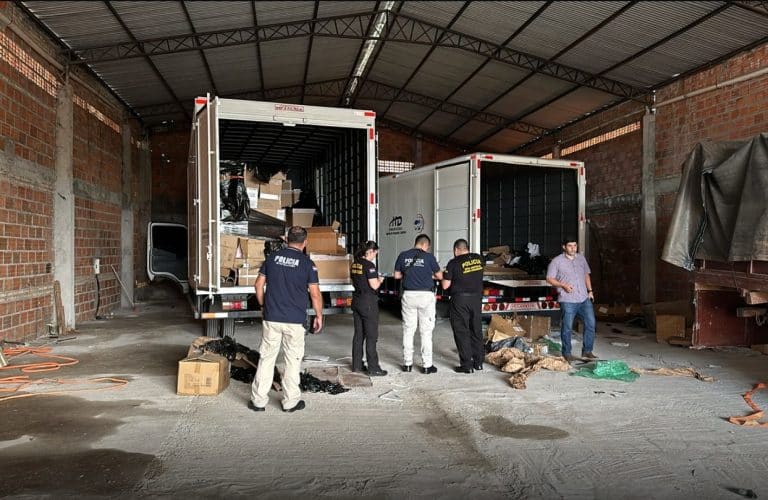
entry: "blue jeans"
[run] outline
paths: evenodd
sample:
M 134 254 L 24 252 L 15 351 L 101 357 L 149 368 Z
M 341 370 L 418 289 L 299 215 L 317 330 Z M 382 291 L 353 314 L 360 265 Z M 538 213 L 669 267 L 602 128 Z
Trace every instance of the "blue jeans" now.
M 560 302 L 560 308 L 562 313 L 561 328 L 562 356 L 571 355 L 571 341 L 573 324 L 574 320 L 577 316 L 581 318 L 584 324 L 583 345 L 582 353 L 592 352 L 594 342 L 596 321 L 591 300 L 588 299 L 580 303 L 576 303 Z

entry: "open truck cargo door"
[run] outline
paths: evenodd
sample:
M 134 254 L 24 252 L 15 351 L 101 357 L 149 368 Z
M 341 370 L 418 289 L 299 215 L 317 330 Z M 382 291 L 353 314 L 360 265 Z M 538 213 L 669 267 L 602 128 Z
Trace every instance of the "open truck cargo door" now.
M 470 161 L 435 169 L 434 185 L 435 193 L 435 216 L 433 253 L 441 266 L 445 266 L 453 256 L 453 243 L 460 238 L 471 240 L 471 228 L 469 224 L 473 183 L 470 177 Z

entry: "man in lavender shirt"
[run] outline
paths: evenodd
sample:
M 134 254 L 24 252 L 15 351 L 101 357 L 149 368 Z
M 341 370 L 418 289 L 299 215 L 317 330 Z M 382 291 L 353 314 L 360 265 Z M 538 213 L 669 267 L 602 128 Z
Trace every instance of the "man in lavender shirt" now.
M 593 352 L 596 322 L 592 303 L 594 299 L 590 275 L 591 271 L 587 262 L 583 255 L 577 253 L 578 247 L 577 240 L 570 238 L 566 238 L 562 245 L 564 252 L 553 259 L 548 266 L 546 281 L 558 289 L 560 307 L 562 315 L 561 326 L 562 355 L 570 362 L 576 359 L 571 353 L 571 340 L 573 323 L 576 316 L 580 317 L 584 324 L 582 358 L 597 359 Z

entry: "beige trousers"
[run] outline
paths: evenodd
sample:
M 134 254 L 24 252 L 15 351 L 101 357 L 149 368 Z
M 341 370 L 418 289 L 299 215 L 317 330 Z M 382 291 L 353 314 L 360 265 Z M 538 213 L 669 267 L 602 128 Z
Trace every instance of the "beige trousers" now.
M 263 334 L 259 351 L 260 359 L 252 387 L 251 400 L 256 407 L 265 407 L 268 401 L 268 395 L 273 381 L 274 369 L 278 354 L 282 345 L 285 369 L 282 381 L 283 398 L 282 405 L 283 409 L 288 410 L 297 405 L 301 395 L 299 386 L 301 361 L 304 355 L 305 341 L 304 343 L 305 332 L 304 325 L 298 324 L 263 321 Z
M 433 365 L 432 354 L 432 333 L 435 325 L 436 307 L 436 301 L 434 293 L 430 291 L 404 291 L 401 304 L 403 335 L 403 359 L 405 365 L 413 365 L 414 336 L 417 326 L 420 334 L 421 354 L 423 367 L 429 367 Z

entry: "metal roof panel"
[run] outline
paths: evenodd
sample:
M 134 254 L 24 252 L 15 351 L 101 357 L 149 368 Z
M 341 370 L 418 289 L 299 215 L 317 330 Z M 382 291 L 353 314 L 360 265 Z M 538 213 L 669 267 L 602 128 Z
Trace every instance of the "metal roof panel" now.
M 113 1 L 111 4 L 124 23 L 138 40 L 144 40 L 169 36 L 182 35 L 190 32 L 190 27 L 179 2 L 153 1 L 144 1 L 140 2 L 130 1 Z M 118 30 L 123 31 L 123 27 L 117 27 Z
M 430 108 L 416 104 L 406 104 L 396 102 L 391 107 L 386 116 L 381 118 L 388 118 L 409 126 L 415 126 L 431 112 Z
M 261 50 L 264 74 L 265 86 L 269 88 L 302 84 L 308 39 L 308 37 L 261 43 Z
M 484 58 L 478 55 L 446 48 L 437 48 L 425 62 L 408 85 L 408 90 L 442 99 L 453 91 L 457 82 L 462 81 L 471 74 L 472 70 L 483 62 Z
M 186 52 L 180 54 L 153 56 L 153 61 L 160 72 L 182 102 L 187 100 L 191 101 L 195 97 L 206 92 L 214 92 L 203 64 L 202 55 L 198 52 Z
M 36 17 L 53 31 L 68 46 L 75 49 L 121 43 L 131 41 L 116 19 L 102 2 L 62 1 L 53 2 L 47 1 L 22 2 Z M 88 19 L 88 23 L 83 22 L 84 17 Z
M 352 70 L 355 63 L 355 58 L 360 46 L 360 42 L 356 40 L 343 40 L 319 37 L 314 38 L 308 75 L 308 81 L 315 82 L 348 77 Z
M 134 59 L 126 61 L 116 61 L 100 63 L 93 66 L 94 71 L 107 82 L 118 82 L 111 87 L 120 96 L 130 105 L 134 107 L 142 106 L 164 102 L 172 102 L 173 98 L 166 90 L 149 65 L 144 59 Z
M 477 149 L 482 151 L 495 152 L 507 152 L 515 147 L 523 144 L 534 138 L 535 136 L 509 129 L 502 130 L 479 145 Z
M 488 133 L 494 128 L 494 125 L 473 120 L 469 122 L 454 133 L 451 138 L 459 141 L 464 144 L 472 144 L 479 138 Z
M 266 25 L 312 19 L 314 11 L 314 1 L 256 1 L 254 4 L 256 9 L 258 25 Z
M 488 111 L 497 114 L 510 117 L 514 117 L 525 114 L 527 110 L 533 109 L 541 104 L 573 86 L 573 84 L 549 77 L 541 75 L 535 75 L 507 94 L 489 107 Z
M 371 12 L 375 9 L 376 2 L 370 1 L 329 1 L 325 0 L 319 2 L 318 17 L 322 18 L 347 15 L 351 14 L 367 12 Z
M 383 47 L 370 72 L 370 79 L 398 87 L 402 86 L 428 50 L 428 46 L 417 46 L 409 44 L 396 42 L 387 42 Z
M 222 95 L 261 89 L 259 74 L 259 65 L 255 44 L 232 47 L 211 49 L 205 51 L 207 60 L 213 74 L 216 86 Z M 201 83 L 208 81 L 206 76 Z
M 442 1 L 438 2 L 424 1 L 408 1 L 403 3 L 403 6 L 400 12 L 415 18 L 426 21 L 437 26 L 446 27 L 451 20 L 464 4 L 464 1 Z
M 197 32 L 203 32 L 252 27 L 254 23 L 252 12 L 251 2 L 233 1 L 185 1 L 186 6 Z
M 479 109 L 486 105 L 529 73 L 527 70 L 517 68 L 497 62 L 491 61 L 474 77 L 450 99 L 451 101 Z
M 454 25 L 453 30 L 464 33 L 499 44 L 504 41 L 530 18 L 544 3 L 540 1 L 476 1 L 471 3 Z
M 538 126 L 549 129 L 554 128 L 573 119 L 581 116 L 605 104 L 615 101 L 617 97 L 610 94 L 592 89 L 582 87 L 562 98 L 552 103 L 548 106 L 525 117 L 525 121 Z
M 422 124 L 421 129 L 422 130 L 432 135 L 440 136 L 444 136 L 465 121 L 465 118 L 452 114 L 447 113 L 440 111 L 436 111 L 431 117 Z

